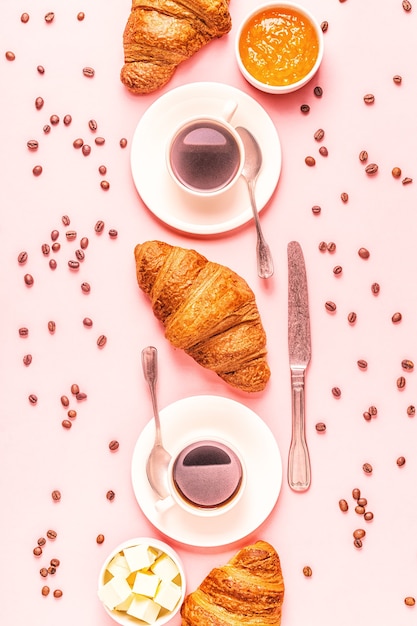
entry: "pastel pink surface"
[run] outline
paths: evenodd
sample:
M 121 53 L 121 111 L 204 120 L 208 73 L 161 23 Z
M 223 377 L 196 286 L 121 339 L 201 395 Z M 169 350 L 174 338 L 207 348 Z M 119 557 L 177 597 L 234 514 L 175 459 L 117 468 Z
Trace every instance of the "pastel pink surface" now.
M 151 416 L 151 404 L 139 361 L 142 347 L 154 343 L 160 354 L 159 401 L 161 408 L 184 397 L 201 394 L 222 395 L 246 404 L 263 419 L 275 435 L 284 460 L 284 480 L 279 500 L 269 519 L 249 537 L 225 549 L 199 549 L 172 542 L 183 560 L 191 592 L 213 566 L 223 563 L 241 546 L 260 537 L 271 542 L 280 554 L 286 586 L 282 625 L 415 624 L 417 608 L 404 606 L 405 596 L 417 596 L 416 556 L 417 418 L 407 417 L 407 406 L 416 404 L 416 372 L 402 372 L 402 359 L 417 360 L 417 300 L 415 284 L 416 182 L 403 186 L 403 177 L 416 178 L 415 60 L 417 52 L 415 11 L 404 12 L 400 0 L 383 8 L 377 0 L 364 3 L 305 0 L 304 5 L 321 21 L 328 20 L 323 63 L 315 80 L 300 91 L 279 98 L 254 90 L 239 74 L 234 57 L 234 33 L 213 42 L 180 67 L 169 84 L 159 92 L 138 98 L 128 93 L 118 79 L 123 60 L 122 35 L 131 3 L 84 0 L 81 6 L 45 1 L 34 3 L 4 2 L 0 9 L 2 112 L 0 117 L 1 163 L 0 281 L 2 287 L 0 381 L 1 489 L 3 510 L 1 518 L 1 622 L 40 625 L 112 624 L 97 598 L 97 578 L 103 560 L 112 548 L 130 537 L 151 535 L 166 540 L 144 517 L 134 497 L 130 479 L 131 457 L 137 438 Z M 257 99 L 274 121 L 282 143 L 283 167 L 277 190 L 260 218 L 275 259 L 275 276 L 266 282 L 257 277 L 253 223 L 219 237 L 190 237 L 165 226 L 144 206 L 131 180 L 130 141 L 141 116 L 162 93 L 181 85 L 203 80 L 231 84 Z M 267 334 L 272 378 L 265 392 L 252 396 L 238 392 L 170 346 L 135 281 L 133 246 L 148 238 L 199 249 L 200 253 L 239 272 L 254 290 Z M 287 336 L 287 242 L 300 240 L 306 258 L 312 329 L 312 358 L 307 377 L 307 434 L 312 464 L 312 485 L 308 493 L 292 493 L 286 482 L 286 461 L 291 429 Z M 77 248 L 65 240 L 68 228 L 91 240 L 79 272 L 71 272 L 66 264 Z M 40 249 L 55 228 L 61 232 L 56 271 L 51 271 Z M 355 513 L 351 491 L 359 486 L 375 516 L 369 524 Z M 230 9 L 235 26 L 254 5 L 254 0 L 232 0 Z M 59 398 L 65 393 L 78 413 L 70 431 L 60 425 L 66 415 Z M 38 559 L 31 551 L 50 527 L 59 534 Z M 38 571 L 54 557 L 61 559 L 57 574 L 44 581 Z M 357 155 L 364 149 L 380 170 L 369 178 Z M 362 526 L 367 532 L 362 550 L 354 549 L 352 532 Z M 79 136 L 93 147 L 87 158 L 71 144 Z M 77 382 L 88 398 L 78 403 L 70 393 L 71 384 Z M 106 164 L 110 190 L 102 191 L 98 167 Z M 46 136 L 42 129 L 54 113 L 62 120 Z M 320 241 L 336 243 L 335 253 L 318 251 Z M 373 404 L 379 414 L 368 423 L 362 415 Z M 25 267 L 19 266 L 16 258 L 22 249 L 30 255 Z M 35 284 L 28 289 L 22 279 L 26 272 L 34 275 Z M 38 152 L 27 151 L 28 139 L 39 139 Z M 53 502 L 50 494 L 55 488 L 63 492 L 61 502 Z M 320 126 L 326 131 L 321 145 L 313 137 Z M 93 66 L 96 76 L 86 79 L 81 69 Z M 338 305 L 334 315 L 324 309 L 329 299 Z M 101 236 L 93 230 L 98 219 L 106 224 Z M 343 515 L 337 504 L 344 497 L 350 509 Z M 365 105 L 363 95 L 375 93 L 375 104 Z M 346 321 L 350 310 L 358 313 L 355 326 Z M 326 434 L 317 434 L 315 423 L 326 422 Z M 406 389 L 397 390 L 396 379 L 405 375 Z M 100 350 L 95 341 L 104 333 L 108 343 Z M 311 565 L 314 576 L 305 579 L 302 566 Z M 366 461 L 375 468 L 369 477 L 361 469 Z M 107 444 L 116 438 L 121 444 L 113 454 Z M 394 165 L 402 168 L 400 180 L 390 175 Z M 371 252 L 366 261 L 356 251 L 363 246 Z M 82 281 L 92 284 L 88 296 L 80 291 Z M 317 165 L 308 168 L 303 159 L 314 155 Z M 42 584 L 51 586 L 50 597 L 41 597 Z M 39 112 L 33 102 L 42 95 L 45 105 Z M 31 352 L 33 363 L 25 368 L 22 357 Z M 29 327 L 29 337 L 19 338 L 18 328 Z M 390 318 L 399 310 L 403 321 L 394 325 Z M 43 16 L 54 10 L 55 20 L 47 25 Z M 358 358 L 369 362 L 366 372 L 357 367 Z M 90 330 L 82 326 L 86 315 L 95 323 Z M 321 99 L 312 93 L 316 84 L 324 88 Z M 47 331 L 48 320 L 57 322 L 54 335 Z M 64 590 L 60 600 L 51 597 L 55 587 Z M 97 120 L 97 133 L 89 131 L 88 120 Z M 32 168 L 40 163 L 43 175 L 33 177 Z M 31 15 L 27 25 L 19 20 L 23 10 Z M 375 281 L 382 287 L 377 297 L 370 290 Z M 66 213 L 72 221 L 66 229 L 60 219 Z M 66 113 L 73 117 L 68 128 L 61 122 Z M 28 403 L 31 392 L 39 397 L 35 407 Z M 402 454 L 407 463 L 399 469 L 395 460 Z M 106 138 L 103 147 L 94 144 L 96 135 Z M 342 390 L 338 400 L 330 392 L 335 385 Z M 5 59 L 7 49 L 16 53 L 14 62 Z M 117 494 L 113 502 L 105 498 L 109 488 Z M 308 115 L 300 113 L 302 103 L 311 105 Z M 318 154 L 320 145 L 328 147 L 328 157 Z M 404 76 L 401 86 L 392 81 L 395 74 Z M 117 228 L 118 238 L 111 240 L 107 231 Z M 106 536 L 102 546 L 95 542 L 99 532 Z M 77 21 L 77 10 L 85 11 L 85 21 Z M 344 269 L 339 277 L 332 273 L 336 264 Z M 118 145 L 122 136 L 129 141 L 125 150 Z M 321 206 L 320 216 L 312 214 L 313 205 Z M 341 192 L 349 193 L 348 203 L 341 202 Z

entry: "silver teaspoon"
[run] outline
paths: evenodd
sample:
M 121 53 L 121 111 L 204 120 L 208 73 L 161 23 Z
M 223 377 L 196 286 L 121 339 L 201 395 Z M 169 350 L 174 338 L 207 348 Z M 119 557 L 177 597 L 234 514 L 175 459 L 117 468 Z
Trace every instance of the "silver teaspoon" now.
M 155 440 L 147 461 L 146 470 L 148 480 L 154 492 L 158 495 L 160 499 L 166 499 L 170 494 L 168 484 L 168 468 L 171 458 L 171 456 L 163 446 L 161 432 L 160 420 L 156 397 L 157 365 L 157 349 L 151 345 L 142 350 L 142 364 L 144 376 L 149 386 L 151 396 L 155 426 Z
M 249 192 L 251 205 L 255 222 L 257 237 L 257 255 L 258 275 L 262 278 L 268 278 L 272 276 L 274 272 L 273 261 L 269 246 L 265 240 L 262 231 L 255 198 L 255 185 L 262 163 L 262 154 L 258 143 L 253 135 L 245 127 L 236 127 L 236 130 L 241 138 L 244 146 L 245 154 L 245 159 L 242 174 L 247 183 Z

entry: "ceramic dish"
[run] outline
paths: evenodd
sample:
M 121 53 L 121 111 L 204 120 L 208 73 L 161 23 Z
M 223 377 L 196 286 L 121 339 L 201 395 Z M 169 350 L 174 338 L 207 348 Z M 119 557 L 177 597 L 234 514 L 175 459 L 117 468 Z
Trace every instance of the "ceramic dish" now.
M 251 533 L 266 520 L 276 503 L 280 492 L 282 480 L 282 465 L 280 452 L 274 436 L 263 420 L 245 405 L 224 397 L 203 395 L 182 399 L 161 410 L 161 423 L 165 448 L 172 453 L 186 445 L 190 439 L 200 439 L 220 438 L 238 449 L 246 465 L 247 481 L 243 496 L 232 510 L 218 517 L 197 517 L 176 506 L 159 513 L 155 506 L 156 498 L 146 478 L 146 460 L 154 440 L 154 424 L 152 419 L 144 428 L 135 445 L 132 462 L 132 482 L 135 495 L 141 509 L 150 522 L 165 535 L 181 543 L 201 547 L 223 546 L 241 539 Z
M 208 82 L 202 82 L 185 85 L 167 92 L 154 102 L 143 115 L 133 135 L 131 153 L 131 168 L 134 183 L 143 202 L 155 216 L 174 229 L 191 234 L 208 235 L 230 231 L 253 219 L 246 182 L 242 178 L 228 191 L 214 198 L 194 198 L 177 186 L 169 174 L 166 163 L 166 146 L 170 136 L 178 125 L 186 118 L 198 115 L 220 116 L 226 100 L 236 100 L 238 106 L 232 120 L 234 126 L 245 126 L 254 134 L 262 149 L 264 166 L 261 170 L 256 187 L 257 210 L 262 210 L 271 198 L 278 182 L 281 170 L 281 147 L 277 131 L 273 122 L 262 106 L 244 92 L 225 84 Z

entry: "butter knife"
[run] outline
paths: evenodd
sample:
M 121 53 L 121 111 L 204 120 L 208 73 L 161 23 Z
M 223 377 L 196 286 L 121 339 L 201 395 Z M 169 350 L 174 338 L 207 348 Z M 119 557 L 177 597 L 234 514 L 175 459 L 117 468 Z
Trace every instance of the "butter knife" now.
M 305 429 L 305 386 L 306 372 L 311 356 L 311 342 L 307 279 L 304 258 L 300 243 L 293 241 L 288 244 L 287 252 L 288 256 L 288 339 L 292 397 L 292 431 L 288 462 L 288 485 L 295 491 L 304 491 L 309 488 L 311 480 L 311 469 Z

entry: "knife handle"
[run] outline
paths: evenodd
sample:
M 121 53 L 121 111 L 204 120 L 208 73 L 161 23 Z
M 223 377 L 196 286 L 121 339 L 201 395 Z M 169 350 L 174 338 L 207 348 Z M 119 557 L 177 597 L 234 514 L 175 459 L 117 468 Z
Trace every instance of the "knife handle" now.
M 290 487 L 295 491 L 304 491 L 309 488 L 311 480 L 311 470 L 309 453 L 306 440 L 305 429 L 305 367 L 300 368 L 292 367 L 291 372 L 292 404 L 292 434 L 288 462 L 288 482 Z

